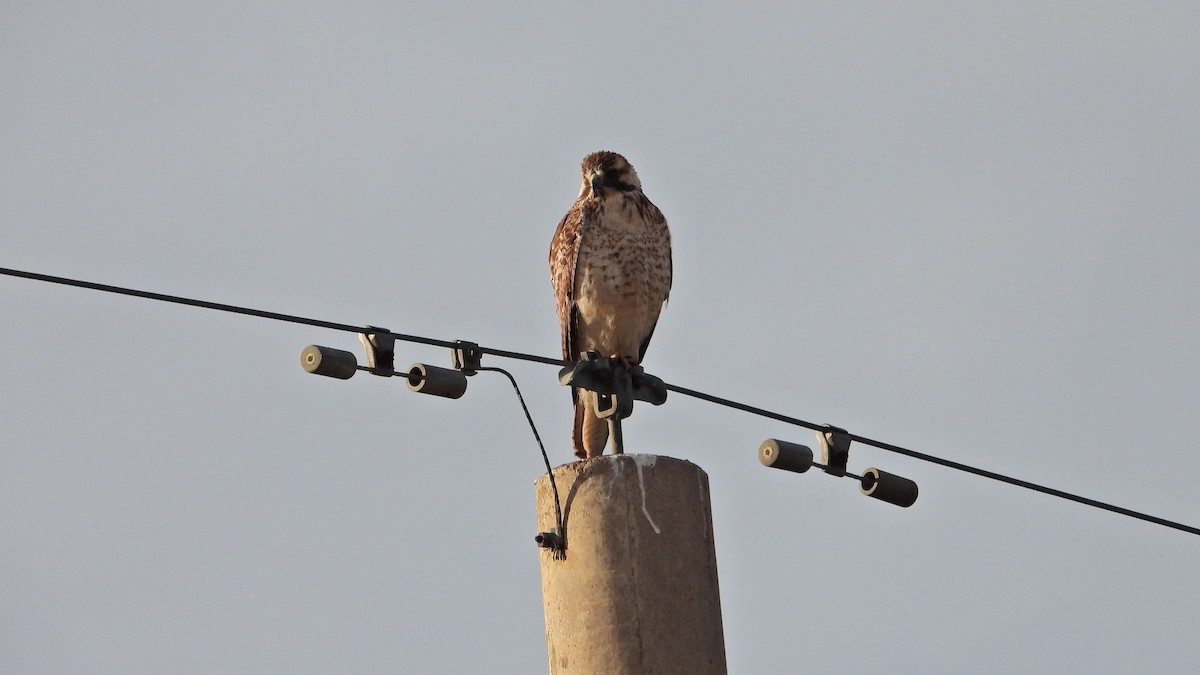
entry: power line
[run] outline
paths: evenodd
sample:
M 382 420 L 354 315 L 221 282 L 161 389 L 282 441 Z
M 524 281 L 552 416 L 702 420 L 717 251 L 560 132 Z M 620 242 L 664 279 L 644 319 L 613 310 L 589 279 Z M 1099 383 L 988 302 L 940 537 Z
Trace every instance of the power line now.
M 244 315 L 353 333 L 362 333 L 365 327 L 300 316 L 190 298 L 99 283 L 7 268 L 0 268 L 0 275 L 17 277 L 111 293 Z M 478 347 L 482 353 L 502 357 L 560 366 L 570 365 L 567 361 L 498 349 Z M 401 341 L 453 349 L 461 345 L 454 342 L 375 329 L 371 332 L 386 333 Z
M 361 334 L 366 327 L 177 296 L 1 267 L 0 275 L 10 276 L 75 287 L 274 320 Z M 855 434 L 847 433 L 851 441 L 993 480 L 1196 535 L 1200 535 L 1200 528 L 1169 520 L 968 465 Z M 666 390 L 747 413 L 820 432 L 832 430 L 827 424 L 817 424 L 757 407 L 668 383 Z M 507 350 L 478 346 L 477 350 L 482 354 L 555 366 L 569 366 L 574 362 Z M 460 347 L 462 343 L 385 331 L 397 340 L 452 349 Z M 371 332 L 384 333 L 375 327 Z
M 1200 528 L 1194 527 L 1067 492 L 958 462 L 937 457 L 892 444 L 847 432 L 849 440 L 884 450 L 1034 491 L 1190 533 L 1200 535 Z M 734 401 L 673 385 L 666 384 L 668 390 L 781 422 L 818 431 L 828 431 L 828 425 L 817 424 Z
M 244 315 L 291 323 L 300 324 L 348 332 L 359 333 L 363 331 L 363 327 L 280 313 L 141 290 L 6 268 L 0 268 L 0 274 L 105 292 Z M 396 339 L 435 346 L 453 348 L 454 344 L 450 342 L 417 336 L 397 334 L 393 333 Z

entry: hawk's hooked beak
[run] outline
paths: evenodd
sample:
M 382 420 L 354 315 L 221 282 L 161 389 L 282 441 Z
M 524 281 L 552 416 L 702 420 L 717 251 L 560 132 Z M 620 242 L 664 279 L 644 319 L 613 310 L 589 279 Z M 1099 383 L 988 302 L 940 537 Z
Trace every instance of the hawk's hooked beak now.
M 603 181 L 603 174 L 598 171 L 589 174 L 589 182 L 593 194 L 599 193 L 602 187 Z

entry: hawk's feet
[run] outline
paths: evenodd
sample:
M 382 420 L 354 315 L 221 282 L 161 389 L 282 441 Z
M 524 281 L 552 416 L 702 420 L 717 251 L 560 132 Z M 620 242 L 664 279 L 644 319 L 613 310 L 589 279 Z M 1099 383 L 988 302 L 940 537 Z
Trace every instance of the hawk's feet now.
M 621 361 L 625 366 L 633 368 L 639 364 L 639 360 L 636 356 L 624 355 L 615 353 L 610 355 L 610 358 L 614 360 Z

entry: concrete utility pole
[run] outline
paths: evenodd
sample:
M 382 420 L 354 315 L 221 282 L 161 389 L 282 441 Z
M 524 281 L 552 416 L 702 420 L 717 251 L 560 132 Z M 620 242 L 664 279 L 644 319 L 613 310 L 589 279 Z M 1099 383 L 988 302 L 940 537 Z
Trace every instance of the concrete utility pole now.
M 550 550 L 541 549 L 541 574 L 550 672 L 554 675 L 726 674 L 726 667 L 708 479 L 700 467 L 682 460 L 651 455 L 614 455 L 563 465 L 553 470 L 562 503 L 566 545 L 566 559 L 555 559 Z M 549 478 L 543 474 L 536 484 L 539 531 L 548 531 L 555 527 L 554 497 Z

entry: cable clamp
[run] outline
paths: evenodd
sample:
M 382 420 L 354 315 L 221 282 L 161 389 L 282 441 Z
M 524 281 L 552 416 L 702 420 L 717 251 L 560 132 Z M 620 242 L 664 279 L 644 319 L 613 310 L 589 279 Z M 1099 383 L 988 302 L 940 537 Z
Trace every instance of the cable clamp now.
M 455 340 L 455 346 L 452 350 L 452 367 L 463 372 L 467 376 L 475 375 L 477 371 L 481 366 L 482 352 L 477 344 L 473 342 L 459 340 Z
M 824 471 L 831 475 L 841 477 L 846 475 L 851 440 L 846 430 L 826 423 L 825 430 L 816 432 L 821 448 Z
M 582 354 L 581 360 L 560 370 L 559 381 L 561 385 L 586 389 L 596 393 L 596 412 L 598 417 L 624 419 L 632 414 L 634 400 L 648 402 L 654 405 L 661 405 L 666 401 L 667 393 L 665 384 L 661 379 L 647 373 L 638 365 L 631 365 L 622 359 L 600 357 L 596 351 L 589 351 Z
M 386 329 L 372 326 L 366 326 L 364 331 L 359 333 L 359 338 L 366 351 L 367 363 L 366 367 L 373 374 L 385 377 L 389 377 L 395 374 L 394 365 L 394 352 L 395 336 Z

